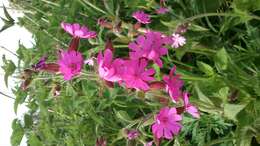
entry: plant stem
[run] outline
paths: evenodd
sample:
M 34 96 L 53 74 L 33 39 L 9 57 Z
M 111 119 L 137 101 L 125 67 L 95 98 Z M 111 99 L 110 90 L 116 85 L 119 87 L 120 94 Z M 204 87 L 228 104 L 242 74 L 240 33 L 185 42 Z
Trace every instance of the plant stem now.
M 15 100 L 16 98 L 10 96 L 0 91 L 0 94 L 8 98 Z
M 4 46 L 0 46 L 0 48 L 1 48 L 8 52 L 17 57 L 20 57 L 18 55 L 5 47 Z
M 230 17 L 228 16 L 235 17 L 241 17 L 241 15 L 228 13 L 206 13 L 197 15 L 181 20 L 182 23 L 187 23 L 196 19 L 202 18 L 204 17 L 219 16 Z M 253 15 L 246 15 L 246 17 L 258 20 L 260 20 L 260 17 Z

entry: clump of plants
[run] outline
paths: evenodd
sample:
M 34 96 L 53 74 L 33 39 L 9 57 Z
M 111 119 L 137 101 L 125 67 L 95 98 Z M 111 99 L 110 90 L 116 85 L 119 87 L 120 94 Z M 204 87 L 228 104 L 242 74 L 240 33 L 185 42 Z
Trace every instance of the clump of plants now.
M 84 0 L 70 1 L 62 0 L 53 2 L 48 0 L 42 1 L 35 0 L 31 3 L 14 1 L 13 6 L 17 8 L 27 10 L 24 17 L 18 22 L 32 31 L 35 35 L 36 42 L 35 48 L 27 49 L 21 45 L 17 52 L 20 62 L 17 67 L 9 60 L 5 60 L 6 78 L 14 73 L 20 75 L 21 81 L 14 90 L 16 96 L 14 108 L 16 112 L 19 104 L 25 103 L 29 109 L 22 119 L 14 119 L 13 126 L 12 145 L 19 145 L 24 134 L 28 144 L 33 146 L 44 145 L 94 145 L 98 146 L 115 145 L 121 146 L 126 145 L 162 146 L 171 145 L 238 145 L 243 146 L 256 145 L 259 141 L 259 93 L 260 85 L 258 56 L 259 46 L 258 34 L 260 22 L 259 7 L 248 1 L 243 2 L 222 0 L 212 0 L 212 2 L 192 0 L 187 1 L 145 0 L 106 0 L 98 1 Z

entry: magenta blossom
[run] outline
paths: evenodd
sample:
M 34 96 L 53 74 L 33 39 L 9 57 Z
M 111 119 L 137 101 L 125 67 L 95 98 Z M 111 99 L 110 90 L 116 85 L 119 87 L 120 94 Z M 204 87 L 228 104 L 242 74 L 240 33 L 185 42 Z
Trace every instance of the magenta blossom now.
M 146 67 L 148 63 L 145 59 L 141 59 L 139 60 L 129 60 L 125 61 L 124 66 L 124 72 L 122 76 L 123 81 L 125 84 L 127 88 L 133 88 L 137 90 L 143 90 L 145 91 L 149 89 L 150 88 L 148 84 L 148 82 L 154 80 L 154 77 L 152 77 L 155 72 L 155 70 L 153 69 L 147 69 L 146 71 L 145 67 Z
M 141 134 L 136 130 L 130 130 L 129 132 L 128 130 L 127 137 L 130 141 L 131 140 L 135 139 Z
M 138 36 L 135 42 L 132 42 L 127 46 L 133 51 L 129 53 L 131 59 L 147 58 L 149 60 L 153 60 L 158 66 L 162 67 L 163 64 L 160 58 L 162 56 L 167 54 L 168 50 L 164 46 L 168 41 L 167 37 L 163 37 L 163 35 L 159 32 L 155 32 L 152 31 L 148 32 L 144 35 Z
M 179 34 L 175 33 L 173 34 L 172 35 L 172 47 L 174 48 L 178 48 L 184 45 L 185 43 L 186 45 L 186 39 L 182 36 Z
M 32 65 L 32 68 L 36 69 L 34 70 L 39 70 L 45 67 L 46 65 L 46 63 L 47 57 L 45 56 L 41 57 L 40 59 L 36 64 Z
M 140 10 L 135 12 L 132 14 L 132 17 L 136 19 L 139 23 L 146 24 L 147 24 L 151 23 L 150 16 L 151 15 L 146 14 L 144 11 Z
M 160 14 L 164 14 L 170 11 L 169 10 L 169 9 L 165 7 L 161 7 L 155 11 L 157 12 L 155 13 Z
M 176 102 L 181 95 L 182 97 L 182 93 L 181 89 L 183 85 L 183 81 L 180 79 L 180 75 L 175 75 L 174 77 L 175 70 L 176 72 L 176 67 L 174 66 L 171 70 L 169 76 L 165 75 L 164 77 L 163 75 L 163 79 L 166 85 L 166 90 L 169 94 L 172 99 L 173 102 Z
M 184 106 L 185 111 L 192 115 L 194 118 L 200 118 L 200 116 L 199 112 L 197 108 L 191 104 L 190 104 L 189 100 L 189 96 L 187 92 L 184 92 L 183 96 Z
M 110 49 L 106 49 L 103 56 L 102 52 L 99 53 L 98 56 L 97 60 L 98 64 L 98 68 L 99 76 L 105 80 L 108 81 L 112 82 L 116 82 L 121 80 L 121 66 L 123 65 L 124 61 L 121 59 L 119 59 L 113 60 L 113 55 L 111 50 Z
M 97 32 L 91 31 L 85 26 L 80 26 L 80 24 L 76 23 L 73 24 L 67 23 L 62 22 L 61 25 L 62 28 L 71 35 L 75 38 L 95 38 L 97 34 L 95 33 Z
M 68 80 L 72 79 L 72 77 L 80 73 L 80 72 L 82 68 L 83 62 L 83 58 L 81 53 L 76 51 L 61 51 L 59 55 L 59 59 L 58 61 L 59 67 L 59 71 L 63 74 L 64 78 L 64 80 Z
M 159 139 L 161 138 L 172 139 L 173 137 L 173 135 L 177 135 L 180 131 L 182 127 L 180 123 L 177 122 L 182 120 L 182 118 L 181 116 L 177 114 L 177 112 L 175 108 L 173 108 L 165 107 L 160 110 L 159 114 L 157 114 L 155 123 L 152 126 L 152 131 L 155 137 Z

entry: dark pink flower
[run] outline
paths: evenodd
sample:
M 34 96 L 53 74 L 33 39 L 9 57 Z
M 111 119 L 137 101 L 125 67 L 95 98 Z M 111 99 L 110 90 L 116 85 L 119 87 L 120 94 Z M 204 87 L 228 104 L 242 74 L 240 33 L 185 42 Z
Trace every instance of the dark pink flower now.
M 127 138 L 130 140 L 136 139 L 139 135 L 140 133 L 136 130 L 129 130 L 127 134 Z
M 164 14 L 170 11 L 169 10 L 169 9 L 165 7 L 161 7 L 155 11 L 157 12 L 155 13 L 160 14 Z
M 106 49 L 103 56 L 102 52 L 99 53 L 97 59 L 98 64 L 98 68 L 99 76 L 105 80 L 108 81 L 112 82 L 116 82 L 122 80 L 121 75 L 121 68 L 124 62 L 122 59 L 117 59 L 113 60 L 113 55 L 111 50 L 110 49 Z
M 80 24 L 76 23 L 73 24 L 62 22 L 61 25 L 62 28 L 71 35 L 76 38 L 76 37 L 79 38 L 95 38 L 97 34 L 95 33 L 97 32 L 91 31 L 85 26 L 80 26 Z
M 83 58 L 81 53 L 76 51 L 64 51 L 62 50 L 59 55 L 59 59 L 58 61 L 59 67 L 59 71 L 63 74 L 64 78 L 64 80 L 71 80 L 73 76 L 78 75 L 80 72 L 82 68 L 83 62 Z
M 180 75 L 174 75 L 175 71 L 176 71 L 176 67 L 174 66 L 171 70 L 169 76 L 165 75 L 164 77 L 163 75 L 163 79 L 166 85 L 166 90 L 169 94 L 172 99 L 173 102 L 175 102 L 179 99 L 178 98 L 182 96 L 182 92 L 181 89 L 183 85 L 183 81 L 180 79 Z
M 186 45 L 186 39 L 182 36 L 179 34 L 175 33 L 173 34 L 172 35 L 172 47 L 174 48 L 178 48 L 184 45 L 185 43 Z
M 165 107 L 160 110 L 159 114 L 157 114 L 155 123 L 152 126 L 152 131 L 156 138 L 160 139 L 161 138 L 172 139 L 173 137 L 173 135 L 177 135 L 180 131 L 182 127 L 182 125 L 177 122 L 182 120 L 182 118 L 181 116 L 177 114 L 177 112 L 175 108 L 174 108 Z
M 189 113 L 195 118 L 200 118 L 200 116 L 199 112 L 197 108 L 191 104 L 190 104 L 189 100 L 189 96 L 187 92 L 184 92 L 183 96 L 184 106 L 185 111 Z
M 133 19 L 134 18 L 139 22 L 143 24 L 147 24 L 151 23 L 150 16 L 151 15 L 146 14 L 144 11 L 140 10 L 135 12 L 132 14 Z
M 149 89 L 150 88 L 148 84 L 148 82 L 154 80 L 153 73 L 154 75 L 155 71 L 154 69 L 145 69 L 148 63 L 145 59 L 141 59 L 139 60 L 129 60 L 125 61 L 124 66 L 124 72 L 122 76 L 123 81 L 125 84 L 127 88 L 133 88 L 139 90 L 143 90 L 145 91 Z
M 147 58 L 149 60 L 153 60 L 158 66 L 162 67 L 163 64 L 160 58 L 161 56 L 166 55 L 168 51 L 167 48 L 164 47 L 164 44 L 167 44 L 168 40 L 168 38 L 167 37 L 163 37 L 161 33 L 159 32 L 155 32 L 152 31 L 148 32 L 144 35 L 138 36 L 135 42 L 132 42 L 127 46 L 133 51 L 129 53 L 131 59 Z
M 44 57 L 41 57 L 39 61 L 37 61 L 39 62 L 33 65 L 32 64 L 32 68 L 36 69 L 34 70 L 39 70 L 45 67 L 46 65 L 46 61 L 47 57 L 46 56 L 42 56 Z
M 154 141 L 152 141 L 145 143 L 144 146 L 152 146 L 153 142 Z

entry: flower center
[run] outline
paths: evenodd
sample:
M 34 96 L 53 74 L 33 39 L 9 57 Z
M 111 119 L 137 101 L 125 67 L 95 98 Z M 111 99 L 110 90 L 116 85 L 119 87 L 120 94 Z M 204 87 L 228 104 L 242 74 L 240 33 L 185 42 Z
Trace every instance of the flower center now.
M 161 122 L 163 123 L 167 123 L 168 121 L 168 117 L 162 117 Z
M 72 72 L 76 70 L 77 68 L 77 64 L 73 63 L 71 63 L 70 65 L 69 63 L 69 68 L 70 68 Z

